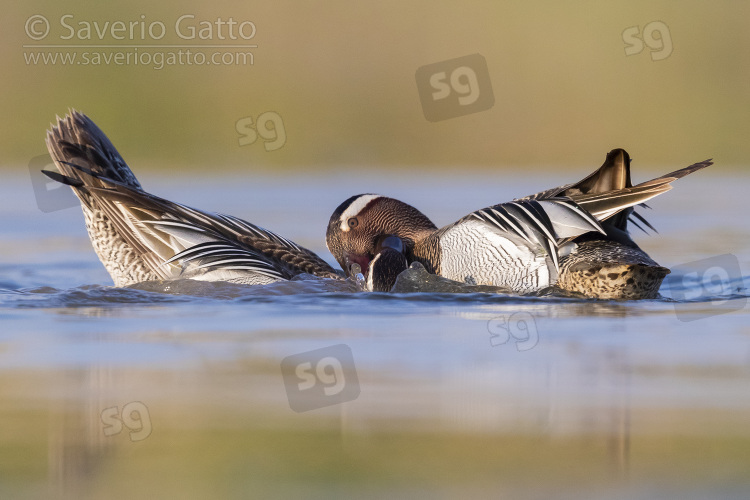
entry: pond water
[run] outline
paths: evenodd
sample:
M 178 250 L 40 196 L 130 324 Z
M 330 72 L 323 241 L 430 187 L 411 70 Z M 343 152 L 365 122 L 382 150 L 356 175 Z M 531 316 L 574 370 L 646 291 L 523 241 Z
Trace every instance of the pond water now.
M 652 201 L 645 214 L 660 234 L 634 233 L 637 241 L 658 263 L 674 269 L 658 300 L 627 302 L 518 297 L 473 293 L 368 294 L 311 280 L 254 289 L 223 284 L 178 284 L 168 292 L 142 288 L 116 289 L 90 247 L 78 206 L 44 213 L 37 206 L 27 171 L 8 168 L 0 192 L 3 216 L 0 233 L 0 498 L 405 498 L 743 498 L 750 496 L 750 329 L 747 301 L 750 264 L 750 222 L 743 214 L 747 177 L 706 170 L 676 182 L 674 190 Z M 146 190 L 191 206 L 233 214 L 284 235 L 335 263 L 323 244 L 329 214 L 349 195 L 373 191 L 413 203 L 441 226 L 482 207 L 584 177 L 589 171 L 530 173 L 523 171 L 457 175 L 429 172 L 358 170 L 287 177 L 170 175 L 140 175 Z M 633 173 L 638 182 L 673 169 Z

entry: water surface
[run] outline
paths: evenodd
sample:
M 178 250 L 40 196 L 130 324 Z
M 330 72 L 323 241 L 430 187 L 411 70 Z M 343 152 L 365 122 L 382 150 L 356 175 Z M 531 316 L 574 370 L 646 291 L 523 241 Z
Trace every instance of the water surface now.
M 369 294 L 307 281 L 260 289 L 208 284 L 163 292 L 140 288 L 116 289 L 90 248 L 79 207 L 44 213 L 37 209 L 28 176 L 7 176 L 0 190 L 4 216 L 0 228 L 0 498 L 332 498 L 708 498 L 747 498 L 750 493 L 750 336 L 746 286 L 750 264 L 750 223 L 742 215 L 746 181 L 707 170 L 677 182 L 673 191 L 651 202 L 647 217 L 661 233 L 635 237 L 658 263 L 675 269 L 680 283 L 662 288 L 662 299 L 634 302 L 512 297 L 487 294 Z M 582 177 L 587 173 L 529 175 L 525 172 L 454 176 L 411 173 L 356 176 L 343 172 L 295 177 L 180 178 L 141 175 L 142 184 L 155 194 L 200 208 L 234 214 L 288 237 L 334 262 L 324 245 L 324 230 L 333 208 L 352 194 L 376 192 L 409 201 L 443 225 L 471 211 Z M 322 363 L 315 395 L 289 392 L 289 363 L 321 349 L 340 364 L 309 355 L 311 374 Z

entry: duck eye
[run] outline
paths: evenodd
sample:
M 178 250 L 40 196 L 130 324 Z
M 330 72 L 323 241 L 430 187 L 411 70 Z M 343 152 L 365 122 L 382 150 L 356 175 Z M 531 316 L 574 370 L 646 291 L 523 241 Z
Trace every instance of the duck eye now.
M 354 228 L 358 226 L 358 219 L 355 217 L 351 217 L 353 218 L 348 219 L 348 225 L 350 228 Z

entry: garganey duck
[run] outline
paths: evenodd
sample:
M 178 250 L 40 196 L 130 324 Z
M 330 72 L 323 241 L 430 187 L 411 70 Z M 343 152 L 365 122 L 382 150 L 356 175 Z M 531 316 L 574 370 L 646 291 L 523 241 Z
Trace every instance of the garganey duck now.
M 627 223 L 640 221 L 653 229 L 633 208 L 671 189 L 671 182 L 712 164 L 707 160 L 634 186 L 630 182 L 630 157 L 623 149 L 615 149 L 608 154 L 602 167 L 581 181 L 476 211 L 439 230 L 420 210 L 398 200 L 374 194 L 364 194 L 351 197 L 340 205 L 330 218 L 326 238 L 328 248 L 345 271 L 350 274 L 353 263 L 366 270 L 378 252 L 377 243 L 385 234 L 402 239 L 407 262 L 421 262 L 430 273 L 468 284 L 497 286 L 522 294 L 535 293 L 553 286 L 588 297 L 606 299 L 639 299 L 656 297 L 661 283 L 669 270 L 657 264 L 632 241 L 627 230 Z
M 187 278 L 210 281 L 224 281 L 246 284 L 265 284 L 288 279 L 303 273 L 330 278 L 340 278 L 340 274 L 314 253 L 277 234 L 233 216 L 203 211 L 172 202 L 146 192 L 105 134 L 85 114 L 72 111 L 47 133 L 46 144 L 59 172 L 44 172 L 52 179 L 71 186 L 81 203 L 88 233 L 95 251 L 118 287 L 145 281 Z

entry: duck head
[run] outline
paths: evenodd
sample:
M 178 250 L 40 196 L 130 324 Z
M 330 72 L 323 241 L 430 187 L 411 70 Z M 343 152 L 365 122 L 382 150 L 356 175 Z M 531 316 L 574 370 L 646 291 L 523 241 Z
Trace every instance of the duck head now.
M 380 236 L 377 243 L 375 257 L 370 261 L 366 279 L 366 286 L 369 291 L 384 292 L 390 291 L 393 287 L 399 274 L 408 268 L 408 264 L 402 239 L 393 235 Z
M 368 283 L 372 277 L 376 281 L 392 275 L 395 282 L 394 271 L 398 269 L 404 270 L 416 242 L 428 236 L 438 228 L 423 214 L 415 208 L 398 200 L 374 194 L 363 194 L 350 197 L 336 209 L 329 220 L 326 238 L 327 246 L 347 275 L 351 276 L 351 264 L 358 264 L 361 270 L 368 273 Z M 376 273 L 371 273 L 371 267 L 375 269 Z M 376 255 L 380 257 L 375 261 Z

